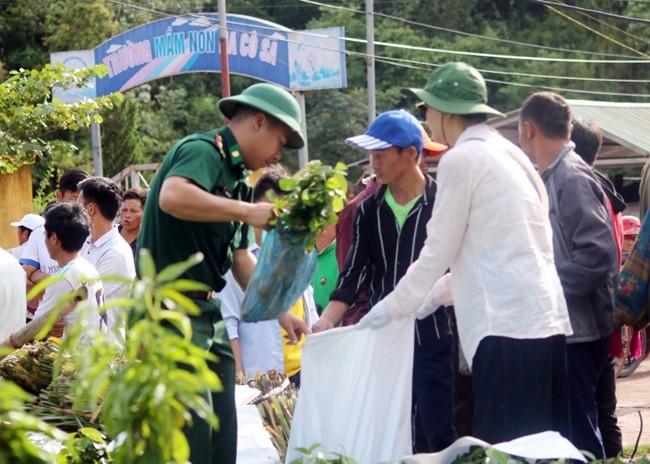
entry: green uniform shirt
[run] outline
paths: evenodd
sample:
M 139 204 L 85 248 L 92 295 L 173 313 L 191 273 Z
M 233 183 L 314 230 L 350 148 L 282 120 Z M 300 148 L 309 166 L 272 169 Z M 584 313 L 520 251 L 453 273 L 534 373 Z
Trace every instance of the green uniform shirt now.
M 196 252 L 204 253 L 204 261 L 186 272 L 182 277 L 207 284 L 213 291 L 220 291 L 225 285 L 224 276 L 231 266 L 233 249 L 247 249 L 249 227 L 239 222 L 194 222 L 178 219 L 162 211 L 159 206 L 159 195 L 164 180 L 172 176 L 187 178 L 203 189 L 217 196 L 252 202 L 252 189 L 244 182 L 245 174 L 242 156 L 236 141 L 228 127 L 217 130 L 193 134 L 177 142 L 166 155 L 159 170 L 153 180 L 145 206 L 141 229 L 137 247 L 149 249 L 159 271 L 168 265 L 183 261 Z M 217 144 L 217 133 L 221 136 L 221 148 Z

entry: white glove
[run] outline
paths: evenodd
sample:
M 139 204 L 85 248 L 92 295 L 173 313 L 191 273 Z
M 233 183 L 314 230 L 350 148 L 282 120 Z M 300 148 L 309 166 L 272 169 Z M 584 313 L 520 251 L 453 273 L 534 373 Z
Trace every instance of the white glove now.
M 441 306 L 448 306 L 453 305 L 453 299 L 451 293 L 450 283 L 451 279 L 451 273 L 447 273 L 438 279 L 428 294 L 420 307 L 416 312 L 416 318 L 421 320 L 432 314 Z
M 387 325 L 391 322 L 392 318 L 387 312 L 382 301 L 379 301 L 376 305 L 372 307 L 369 313 L 365 316 L 354 326 L 358 329 L 362 329 L 369 328 L 373 330 L 379 329 Z

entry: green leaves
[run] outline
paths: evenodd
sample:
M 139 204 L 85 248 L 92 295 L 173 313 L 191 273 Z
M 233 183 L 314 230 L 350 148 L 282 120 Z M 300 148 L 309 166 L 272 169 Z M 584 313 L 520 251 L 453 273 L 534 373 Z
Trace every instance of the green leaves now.
M 68 69 L 59 63 L 53 66 L 49 64 L 41 69 L 11 71 L 9 79 L 0 84 L 0 135 L 0 173 L 12 173 L 24 165 L 31 165 L 45 156 L 56 154 L 60 155 L 73 153 L 77 149 L 72 143 L 60 140 L 52 140 L 52 134 L 60 130 L 70 130 L 75 131 L 102 121 L 100 110 L 112 107 L 121 101 L 122 97 L 119 93 L 91 100 L 86 99 L 73 103 L 64 103 L 52 97 L 52 88 L 56 86 L 63 89 L 90 86 L 93 79 L 105 75 L 108 70 L 103 64 L 80 70 Z
M 216 427 L 218 422 L 205 395 L 210 391 L 219 391 L 222 387 L 218 377 L 208 366 L 208 362 L 217 361 L 213 355 L 192 343 L 192 326 L 187 315 L 201 313 L 197 305 L 182 292 L 207 290 L 205 285 L 179 278 L 186 270 L 203 260 L 202 254 L 193 255 L 188 260 L 167 267 L 157 274 L 155 265 L 148 250 L 141 250 L 139 258 L 140 279 L 135 281 L 129 303 L 122 305 L 132 312 L 123 350 L 117 349 L 113 342 L 100 337 L 80 349 L 78 325 L 73 328 L 64 345 L 71 353 L 76 376 L 72 389 L 76 410 L 101 410 L 101 425 L 111 441 L 111 462 L 146 463 L 186 463 L 189 458 L 189 446 L 181 429 L 191 421 L 190 409 Z M 102 443 L 90 432 L 84 435 L 98 446 Z M 85 318 L 79 316 L 79 325 Z
M 324 230 L 326 226 L 337 222 L 337 213 L 341 211 L 345 204 L 345 195 L 347 191 L 346 166 L 340 162 L 333 168 L 318 161 L 310 161 L 306 167 L 291 178 L 280 180 L 280 187 L 289 193 L 283 197 L 278 199 L 270 197 L 274 204 L 277 217 L 272 223 L 282 233 L 290 237 L 291 243 L 300 243 L 307 237 L 307 250 L 312 250 L 315 246 L 317 234 Z
M 54 456 L 37 445 L 28 437 L 30 432 L 42 433 L 45 437 L 63 442 L 68 440 L 67 434 L 22 411 L 26 402 L 32 400 L 31 396 L 12 382 L 0 380 L 0 462 L 45 464 L 54 462 Z

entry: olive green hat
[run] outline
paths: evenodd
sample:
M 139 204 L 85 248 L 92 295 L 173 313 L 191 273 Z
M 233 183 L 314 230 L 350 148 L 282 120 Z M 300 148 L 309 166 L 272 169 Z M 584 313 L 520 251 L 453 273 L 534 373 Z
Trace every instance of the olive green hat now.
M 247 88 L 239 95 L 222 99 L 218 101 L 218 106 L 223 115 L 231 119 L 238 104 L 254 108 L 279 120 L 289 127 L 293 131 L 285 145 L 287 148 L 298 149 L 304 146 L 304 138 L 301 132 L 301 112 L 298 103 L 292 95 L 287 91 L 275 85 L 264 83 L 258 83 Z
M 404 89 L 414 94 L 432 108 L 442 113 L 462 115 L 483 114 L 505 115 L 487 105 L 487 91 L 485 82 L 481 74 L 474 67 L 462 62 L 446 63 L 432 73 L 423 89 L 415 88 Z

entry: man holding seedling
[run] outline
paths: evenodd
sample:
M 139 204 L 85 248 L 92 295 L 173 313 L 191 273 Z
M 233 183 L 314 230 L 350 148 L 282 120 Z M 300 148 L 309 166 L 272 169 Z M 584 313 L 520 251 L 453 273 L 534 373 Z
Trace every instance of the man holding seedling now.
M 236 281 L 245 289 L 256 261 L 248 248 L 248 226 L 268 228 L 273 215 L 270 204 L 252 203 L 251 189 L 245 182 L 246 169 L 259 169 L 280 160 L 282 147 L 297 149 L 305 145 L 300 126 L 300 107 L 290 93 L 276 86 L 264 83 L 250 86 L 239 95 L 219 100 L 219 109 L 230 121 L 226 127 L 188 136 L 174 145 L 165 158 L 153 182 L 145 207 L 138 247 L 149 249 L 158 268 L 185 260 L 194 253 L 203 252 L 204 261 L 189 270 L 181 277 L 207 284 L 211 292 L 186 292 L 201 309 L 201 315 L 191 318 L 194 343 L 216 355 L 220 361 L 210 363 L 211 369 L 218 374 L 224 387 L 222 392 L 205 392 L 219 420 L 219 430 L 212 430 L 206 421 L 193 413 L 193 424 L 185 429 L 191 452 L 190 461 L 195 464 L 235 464 L 237 433 L 234 395 L 235 371 L 232 353 L 220 309 L 220 301 L 213 296 L 225 286 L 225 273 L 231 268 Z M 288 313 L 279 320 L 293 342 L 308 330 L 303 321 Z

